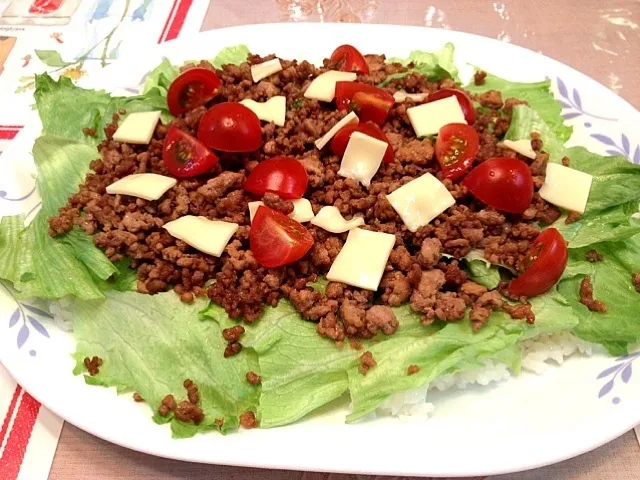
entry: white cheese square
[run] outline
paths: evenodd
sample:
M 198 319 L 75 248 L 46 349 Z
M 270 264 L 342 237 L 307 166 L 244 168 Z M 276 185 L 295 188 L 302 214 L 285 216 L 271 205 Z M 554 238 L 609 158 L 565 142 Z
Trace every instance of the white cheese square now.
M 149 112 L 137 112 L 129 114 L 120 124 L 113 136 L 113 140 L 125 143 L 145 145 L 149 144 L 161 115 L 161 111 L 151 111 Z
M 377 290 L 384 271 L 388 258 L 395 243 L 395 236 L 391 234 L 370 231 L 357 228 L 349 231 L 346 242 L 333 263 L 327 275 L 328 280 L 344 283 L 353 286 L 373 291 Z
M 364 134 L 360 132 L 354 131 L 351 136 L 342 159 L 338 175 L 356 180 L 368 187 L 379 168 L 387 148 L 387 143 Z
M 174 187 L 178 181 L 174 178 L 150 173 L 145 173 L 141 174 L 132 174 L 121 179 L 106 187 L 107 194 L 119 194 L 132 196 L 142 198 L 146 200 L 157 200 L 163 196 L 165 192 Z
M 198 250 L 213 256 L 220 257 L 231 238 L 238 229 L 239 225 L 235 223 L 220 221 L 209 220 L 206 217 L 187 215 L 165 224 L 164 227 L 170 235 L 188 244 Z
M 333 101 L 335 94 L 335 86 L 338 81 L 353 81 L 357 79 L 357 74 L 353 72 L 346 72 L 330 70 L 317 76 L 311 83 L 306 90 L 304 94 L 304 98 L 315 99 L 327 102 Z
M 271 122 L 278 126 L 284 126 L 286 118 L 286 96 L 273 96 L 265 102 L 260 102 L 250 99 L 245 99 L 240 102 L 255 113 L 260 120 Z
M 466 124 L 464 114 L 456 97 L 452 96 L 432 102 L 426 103 L 413 107 L 407 109 L 407 114 L 417 137 L 421 137 L 429 135 L 437 134 L 442 127 L 448 124 L 455 123 L 461 123 Z
M 364 225 L 365 223 L 363 217 L 355 217 L 348 221 L 344 219 L 337 207 L 333 206 L 323 206 L 315 217 L 311 221 L 312 224 L 332 233 L 342 233 Z
M 418 93 L 412 94 L 402 90 L 394 92 L 393 98 L 396 103 L 401 103 L 409 101 L 419 103 L 424 102 L 428 97 L 428 93 Z
M 431 174 L 427 173 L 413 180 L 387 195 L 387 199 L 394 209 L 398 213 L 409 230 L 414 232 L 431 221 L 448 208 L 455 204 L 455 200 L 443 184 Z
M 293 212 L 288 215 L 291 218 L 301 223 L 307 222 L 314 218 L 313 210 L 310 201 L 304 198 L 292 200 L 294 208 Z M 259 207 L 265 204 L 261 201 L 256 201 L 252 202 L 248 202 L 250 221 L 253 222 L 253 219 Z
M 256 64 L 251 66 L 251 73 L 253 81 L 256 83 L 265 78 L 282 70 L 282 66 L 280 61 L 277 57 L 276 59 L 269 60 L 260 64 Z
M 341 129 L 347 125 L 354 123 L 359 123 L 359 119 L 356 114 L 352 111 L 335 124 L 327 133 L 314 142 L 317 149 L 322 150 L 326 145 Z
M 591 175 L 556 163 L 548 163 L 546 170 L 546 174 L 545 181 L 539 191 L 540 196 L 545 200 L 557 206 L 580 213 L 584 213 L 587 203 L 593 178 Z
M 506 140 L 502 141 L 503 146 L 520 154 L 528 158 L 532 159 L 536 159 L 536 153 L 533 149 L 531 145 L 531 141 L 526 139 L 516 141 Z

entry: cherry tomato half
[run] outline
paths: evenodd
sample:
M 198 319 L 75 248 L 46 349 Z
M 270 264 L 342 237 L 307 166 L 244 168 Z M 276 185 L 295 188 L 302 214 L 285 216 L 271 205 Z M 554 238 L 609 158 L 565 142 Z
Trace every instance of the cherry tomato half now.
M 268 192 L 275 193 L 284 199 L 297 199 L 302 198 L 306 190 L 308 183 L 308 176 L 304 167 L 298 160 L 288 157 L 277 157 L 260 162 L 250 173 L 244 185 L 244 189 L 256 195 L 261 196 Z
M 348 109 L 355 94 L 359 92 L 369 93 L 388 103 L 390 102 L 392 107 L 395 100 L 391 94 L 384 90 L 375 86 L 357 82 L 337 81 L 335 89 L 335 99 L 338 110 L 346 110 Z
M 529 297 L 539 295 L 550 289 L 561 277 L 567 264 L 568 254 L 566 243 L 559 231 L 554 228 L 546 228 L 535 240 L 528 259 L 528 264 L 524 273 L 510 283 L 508 290 L 511 295 Z
M 436 142 L 436 156 L 441 166 L 444 178 L 455 180 L 462 176 L 471 166 L 479 149 L 479 135 L 473 127 L 463 124 L 449 124 L 440 129 Z
M 490 158 L 476 167 L 461 181 L 475 197 L 498 210 L 513 213 L 523 213 L 530 205 L 533 195 L 533 181 L 530 169 L 527 164 L 520 160 L 511 158 Z
M 386 142 L 388 146 L 383 158 L 383 162 L 390 163 L 394 161 L 394 154 L 393 149 L 388 139 L 379 126 L 373 123 L 364 123 L 347 125 L 338 131 L 331 141 L 330 147 L 334 154 L 340 157 L 344 154 L 351 136 L 354 131 L 357 131 L 382 141 Z
M 468 125 L 473 125 L 475 121 L 475 111 L 472 103 L 469 97 L 465 93 L 460 90 L 454 89 L 441 89 L 428 95 L 427 103 L 446 98 L 452 96 L 456 97 L 464 114 L 465 120 Z
M 250 232 L 250 248 L 255 258 L 261 266 L 273 268 L 292 263 L 300 259 L 307 253 L 314 243 L 312 235 L 303 225 L 280 212 L 264 206 L 260 206 L 257 211 L 252 222 Z
M 169 129 L 165 137 L 163 147 L 163 160 L 167 168 L 172 175 L 179 178 L 185 178 L 199 175 L 210 172 L 218 163 L 218 157 L 197 139 L 186 133 L 173 125 Z
M 209 109 L 202 118 L 198 129 L 197 136 L 207 147 L 226 152 L 249 152 L 257 150 L 262 144 L 262 132 L 259 119 L 255 113 L 244 105 L 234 102 L 225 102 L 215 105 Z
M 178 116 L 187 111 L 205 104 L 210 100 L 215 97 L 222 83 L 214 71 L 204 68 L 197 67 L 185 71 L 174 80 L 169 87 L 167 95 L 167 101 L 169 110 L 172 115 Z
M 354 47 L 350 45 L 341 45 L 331 54 L 330 61 L 334 68 L 341 71 L 354 72 L 361 74 L 369 74 L 369 69 L 366 61 L 362 54 Z
M 363 123 L 370 121 L 380 125 L 384 123 L 390 111 L 394 104 L 394 100 L 392 96 L 384 92 L 389 98 L 382 98 L 376 94 L 361 92 L 356 92 L 350 104 L 349 109 L 355 112 Z

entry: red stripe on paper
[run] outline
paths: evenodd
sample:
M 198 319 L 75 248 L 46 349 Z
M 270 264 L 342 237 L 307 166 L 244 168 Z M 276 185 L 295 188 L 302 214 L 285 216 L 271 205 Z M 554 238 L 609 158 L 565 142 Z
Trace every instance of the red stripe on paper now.
M 16 418 L 7 443 L 1 458 L 0 459 L 0 470 L 3 480 L 16 480 L 19 474 L 28 444 L 40 409 L 40 405 L 35 399 L 25 392 L 22 397 Z
M 19 397 L 22 389 L 19 385 L 15 388 L 12 399 L 10 403 L 9 408 L 3 422 L 2 426 L 0 430 L 0 449 L 4 441 L 7 434 L 8 428 L 16 406 Z
M 16 137 L 22 127 L 23 126 L 0 126 L 0 140 L 11 140 Z
M 161 43 L 165 41 L 165 35 L 167 32 L 174 16 L 177 5 L 179 0 L 174 0 L 173 4 L 168 17 L 163 28 L 162 32 L 158 41 L 158 43 Z
M 178 37 L 184 25 L 187 15 L 192 4 L 194 0 L 179 0 L 178 8 L 169 28 L 166 34 L 165 41 L 173 40 Z

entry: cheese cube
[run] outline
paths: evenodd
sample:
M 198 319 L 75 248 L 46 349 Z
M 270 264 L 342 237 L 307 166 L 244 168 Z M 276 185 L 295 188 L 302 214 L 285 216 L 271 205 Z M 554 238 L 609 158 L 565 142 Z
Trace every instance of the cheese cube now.
M 546 174 L 545 181 L 539 191 L 540 196 L 548 202 L 571 211 L 580 213 L 584 213 L 586 207 L 593 178 L 591 175 L 556 163 L 548 163 L 546 170 Z
M 333 206 L 323 206 L 316 216 L 311 221 L 312 224 L 332 233 L 342 233 L 356 228 L 365 224 L 363 217 L 355 217 L 348 221 L 344 219 L 337 207 Z
M 161 115 L 161 111 L 151 111 L 149 112 L 137 112 L 129 114 L 120 124 L 113 136 L 113 140 L 125 143 L 145 145 L 149 144 Z
M 349 231 L 346 242 L 333 263 L 327 275 L 328 280 L 344 283 L 353 286 L 373 291 L 377 290 L 389 256 L 395 243 L 395 235 L 379 232 L 374 232 L 357 228 Z
M 330 70 L 320 75 L 313 80 L 304 93 L 304 98 L 315 99 L 322 101 L 329 102 L 334 100 L 336 82 L 341 81 L 353 81 L 357 79 L 357 74 L 353 72 L 346 72 Z
M 175 178 L 149 173 L 133 174 L 121 179 L 106 187 L 107 194 L 119 194 L 132 196 L 142 198 L 146 200 L 157 200 L 164 195 L 164 193 L 175 186 L 177 182 Z
M 387 196 L 387 199 L 394 209 L 400 216 L 407 227 L 411 232 L 415 232 L 421 227 L 428 224 L 432 220 L 447 209 L 455 204 L 455 200 L 443 184 L 435 177 L 431 174 L 427 173 L 413 180 L 399 188 Z
M 282 68 L 279 58 L 274 58 L 276 59 L 269 60 L 260 64 L 252 65 L 251 68 L 251 73 L 253 81 L 257 83 L 261 80 L 269 76 L 282 70 Z
M 220 221 L 209 220 L 206 217 L 187 215 L 165 224 L 164 227 L 170 235 L 188 244 L 198 250 L 213 256 L 220 257 L 231 238 L 237 230 L 239 225 L 235 223 Z
M 416 102 L 420 103 L 425 101 L 428 97 L 428 93 L 418 93 L 414 94 L 408 93 L 405 90 L 395 91 L 393 96 L 396 103 L 401 103 L 409 101 L 412 102 Z
M 466 124 L 464 114 L 456 97 L 452 96 L 432 102 L 426 103 L 413 107 L 407 109 L 408 117 L 417 136 L 421 137 L 429 135 L 437 134 L 442 127 L 448 124 L 455 123 L 461 123 Z
M 338 175 L 356 180 L 368 187 L 372 179 L 379 168 L 387 148 L 387 143 L 356 131 L 351 135 L 344 154 L 342 160 Z
M 536 159 L 536 153 L 533 149 L 531 145 L 531 141 L 526 139 L 516 141 L 508 140 L 504 140 L 502 143 L 504 147 L 508 148 L 526 157 L 532 159 Z
M 260 120 L 271 122 L 278 126 L 284 126 L 286 117 L 286 96 L 273 96 L 265 102 L 257 102 L 251 99 L 245 99 L 240 102 L 255 113 Z
M 301 223 L 306 222 L 314 218 L 313 210 L 311 204 L 308 199 L 302 198 L 301 199 L 291 200 L 293 204 L 294 209 L 292 213 L 287 216 Z M 255 201 L 253 202 L 248 202 L 248 206 L 250 219 L 251 223 L 259 207 L 265 204 L 261 201 Z
M 359 119 L 356 114 L 352 111 L 335 124 L 327 133 L 317 140 L 315 141 L 315 145 L 320 151 L 343 127 L 352 123 L 359 124 Z

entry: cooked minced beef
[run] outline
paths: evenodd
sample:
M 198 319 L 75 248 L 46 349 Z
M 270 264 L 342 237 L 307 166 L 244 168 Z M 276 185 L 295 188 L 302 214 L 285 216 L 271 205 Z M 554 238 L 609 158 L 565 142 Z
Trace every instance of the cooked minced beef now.
M 580 302 L 586 306 L 590 311 L 599 312 L 606 312 L 608 309 L 607 305 L 602 301 L 594 298 L 593 293 L 593 288 L 590 276 L 585 276 L 581 282 L 579 294 L 580 294 Z
M 246 379 L 249 384 L 254 385 L 259 385 L 261 382 L 261 377 L 256 373 L 252 371 L 250 371 L 246 373 Z
M 594 249 L 590 249 L 590 250 L 586 252 L 584 256 L 586 260 L 593 263 L 602 261 L 604 259 L 604 255 L 600 253 L 596 250 Z
M 246 429 L 252 429 L 258 427 L 258 422 L 255 416 L 254 412 L 249 411 L 244 413 L 239 416 L 239 421 L 241 426 Z
M 359 371 L 362 375 L 366 375 L 371 368 L 376 367 L 377 363 L 373 356 L 373 354 L 369 351 L 365 351 L 359 358 L 360 362 Z
M 410 365 L 407 370 L 407 375 L 409 375 L 409 376 L 419 372 L 420 371 L 420 367 L 417 365 Z
M 91 376 L 96 376 L 99 372 L 99 370 L 103 363 L 103 360 L 99 357 L 95 356 L 91 358 L 88 357 L 84 358 L 83 364 Z
M 223 84 L 213 103 L 246 99 L 262 101 L 276 95 L 285 95 L 288 106 L 285 125 L 263 124 L 263 147 L 250 154 L 220 153 L 220 164 L 211 175 L 180 180 L 157 202 L 127 196 L 106 194 L 106 187 L 122 177 L 136 173 L 169 174 L 162 160 L 162 145 L 168 126 L 159 124 L 148 147 L 114 142 L 119 114 L 105 129 L 107 138 L 98 148 L 101 157 L 91 163 L 92 171 L 56 217 L 50 218 L 50 234 L 56 237 L 77 225 L 86 231 L 113 262 L 127 257 L 137 272 L 139 292 L 153 294 L 172 289 L 187 303 L 202 295 L 223 306 L 230 317 L 250 323 L 260 318 L 266 305 L 276 306 L 281 297 L 288 298 L 304 319 L 317 323 L 318 333 L 337 341 L 393 334 L 399 325 L 391 307 L 407 303 L 422 316 L 422 323 L 460 320 L 469 306 L 474 329 L 482 327 L 492 311 L 505 305 L 499 294 L 468 281 L 457 260 L 475 249 L 483 250 L 487 260 L 523 272 L 528 251 L 541 228 L 536 225 L 553 223 L 561 212 L 535 194 L 532 203 L 523 215 L 502 214 L 476 200 L 460 182 L 442 181 L 457 203 L 417 232 L 410 232 L 384 196 L 426 172 L 442 178 L 431 139 L 417 139 L 407 116 L 408 104 L 395 104 L 382 128 L 394 148 L 395 162 L 383 164 L 367 189 L 355 181 L 337 175 L 341 160 L 328 147 L 318 152 L 313 143 L 347 114 L 330 105 L 302 96 L 312 79 L 329 68 L 328 60 L 321 69 L 305 62 L 281 60 L 283 70 L 254 85 L 249 67 L 270 58 L 251 55 L 248 62 L 238 66 L 228 65 L 216 71 Z M 296 157 L 310 176 L 306 195 L 316 213 L 325 205 L 335 205 L 345 218 L 363 216 L 366 229 L 394 234 L 397 239 L 377 293 L 331 281 L 323 294 L 307 286 L 326 274 L 346 240 L 347 234 L 333 234 L 310 224 L 305 224 L 316 244 L 299 262 L 276 269 L 260 267 L 250 250 L 248 202 L 258 200 L 284 213 L 292 212 L 292 203 L 270 193 L 259 199 L 241 189 L 249 172 L 262 160 L 281 155 Z M 165 232 L 162 225 L 188 214 L 237 223 L 239 227 L 220 258 L 203 254 Z M 518 156 L 515 152 L 501 147 L 500 140 L 509 127 L 513 105 L 526 103 L 514 98 L 503 99 L 500 92 L 490 91 L 474 97 L 481 105 L 474 125 L 480 136 L 480 147 L 476 164 L 495 156 Z M 392 80 L 386 87 L 391 92 L 400 89 L 413 93 L 456 87 L 453 81 L 430 82 L 415 72 Z M 385 63 L 382 55 L 366 55 L 370 73 L 359 77 L 357 81 L 376 85 L 391 74 L 406 71 L 406 66 Z M 533 138 L 536 160 L 518 157 L 530 165 L 536 192 L 543 183 L 548 157 L 539 138 Z M 199 107 L 174 120 L 173 125 L 194 135 L 207 107 Z M 225 358 L 240 352 L 240 329 L 223 333 L 228 343 Z M 533 319 L 523 306 L 508 307 L 515 318 Z M 475 83 L 483 83 L 484 75 L 477 75 Z M 214 69 L 207 61 L 199 66 Z
M 638 293 L 640 293 L 640 273 L 633 273 L 632 276 L 632 283 Z

